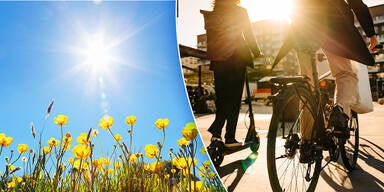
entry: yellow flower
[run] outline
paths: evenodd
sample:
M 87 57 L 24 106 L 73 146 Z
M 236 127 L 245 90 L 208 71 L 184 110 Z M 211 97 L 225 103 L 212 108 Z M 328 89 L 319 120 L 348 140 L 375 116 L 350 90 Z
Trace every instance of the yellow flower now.
M 150 166 L 150 171 L 154 172 L 158 172 L 162 170 L 164 168 L 164 164 L 161 162 L 156 162 L 158 161 L 151 163 Z
M 159 149 L 157 148 L 158 147 L 152 144 L 147 144 L 144 149 L 146 153 L 147 157 L 152 158 L 156 157 L 157 153 L 158 155 Z
M 96 159 L 97 160 L 92 160 L 92 162 L 91 162 L 93 166 L 99 170 L 103 169 L 102 168 L 102 164 L 100 160 Z
M 104 129 L 106 130 L 111 128 L 114 122 L 114 120 L 111 116 L 107 116 L 100 119 L 99 127 Z
M 172 160 L 172 164 L 179 169 L 186 169 L 193 166 L 192 163 L 192 158 L 188 157 L 189 158 L 176 158 Z M 197 161 L 194 157 L 193 161 L 194 165 L 197 165 Z
M 0 133 L 0 146 L 5 147 L 9 146 L 12 142 L 13 140 L 13 138 L 11 137 L 5 137 L 7 136 L 3 133 Z
M 209 168 L 204 166 L 200 166 L 199 169 L 201 171 L 205 171 L 209 170 Z
M 7 184 L 7 187 L 9 188 L 13 188 L 17 185 L 16 184 L 13 180 Z
M 54 117 L 54 121 L 57 125 L 62 126 L 67 124 L 68 118 L 67 116 L 59 114 L 57 117 Z
M 178 168 L 179 169 L 184 169 L 188 168 L 187 164 L 185 163 L 188 163 L 184 160 L 183 159 L 185 158 L 174 158 L 176 159 L 172 159 L 172 165 Z
M 169 120 L 166 118 L 162 119 L 157 119 L 156 123 L 155 121 L 155 126 L 159 129 L 165 129 L 168 125 L 169 124 Z
M 23 179 L 19 176 L 14 176 L 12 179 L 12 181 L 8 183 L 7 187 L 9 188 L 13 188 L 18 184 L 21 182 L 22 182 Z
M 19 183 L 23 180 L 20 176 L 15 176 L 11 179 Z
M 170 178 L 170 174 L 165 174 L 164 177 L 165 179 L 169 179 Z
M 75 158 L 80 159 L 84 159 L 88 157 L 90 155 L 91 151 L 90 147 L 88 146 L 80 145 L 78 145 L 74 147 L 72 152 L 75 157 Z
M 204 160 L 203 164 L 205 167 L 209 167 L 211 165 L 211 161 L 209 160 L 205 161 Z
M 176 171 L 176 169 L 171 169 L 171 173 L 173 173 L 173 175 Z
M 72 165 L 74 164 L 74 157 L 73 159 L 72 157 L 68 159 L 68 163 Z
M 129 116 L 127 117 L 126 118 L 126 123 L 131 126 L 133 126 L 136 122 L 136 116 Z
M 121 168 L 121 163 L 119 161 L 115 161 L 114 164 L 114 168 L 117 169 Z
M 10 171 L 14 171 L 15 170 L 15 166 L 13 165 L 8 165 L 9 172 Z
M 198 133 L 198 129 L 196 128 L 196 124 L 194 123 L 187 123 L 185 127 L 182 129 L 182 133 L 183 137 L 184 137 L 189 141 L 195 139 Z
M 182 138 L 177 141 L 177 142 L 180 147 L 185 146 L 187 146 L 189 142 L 186 138 L 182 137 Z
M 131 156 L 130 154 L 129 161 L 132 162 L 136 162 L 138 158 L 136 154 L 132 154 Z
M 51 152 L 51 147 L 45 146 L 47 147 L 43 147 L 43 154 L 47 155 L 48 154 Z
M 123 137 L 119 134 L 116 134 L 114 137 L 117 142 L 119 142 L 122 138 Z
M 146 171 L 150 171 L 151 165 L 149 164 L 145 164 L 144 167 L 145 172 Z
M 59 145 L 60 141 L 56 139 L 51 137 L 48 141 L 48 143 L 47 141 L 48 145 L 52 148 L 55 147 Z
M 202 191 L 204 192 L 208 190 L 204 187 L 204 182 L 202 181 L 196 181 L 196 185 L 195 185 L 191 183 L 191 186 L 192 192 L 198 191 Z M 189 192 L 189 187 L 187 187 L 187 191 Z
M 74 169 L 75 167 L 78 171 L 80 169 L 85 170 L 89 170 L 89 167 L 87 162 L 83 161 L 81 161 L 77 160 L 73 162 Z
M 88 135 L 85 133 L 81 133 L 77 138 L 77 142 L 80 144 L 86 144 L 84 145 L 88 144 L 89 140 L 90 142 L 90 136 L 88 139 Z
M 28 151 L 28 147 L 29 149 L 28 145 L 24 144 L 19 144 L 17 148 L 18 152 L 22 154 Z
M 114 169 L 108 169 L 108 173 L 109 175 L 113 175 L 114 173 Z

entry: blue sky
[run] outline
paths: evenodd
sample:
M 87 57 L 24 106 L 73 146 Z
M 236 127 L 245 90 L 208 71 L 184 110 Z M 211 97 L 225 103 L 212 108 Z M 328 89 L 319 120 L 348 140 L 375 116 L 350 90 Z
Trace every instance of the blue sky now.
M 162 139 L 162 132 L 153 125 L 158 118 L 167 118 L 171 121 L 166 129 L 167 136 L 163 156 L 167 157 L 169 147 L 177 148 L 177 140 L 182 137 L 181 130 L 186 123 L 194 121 L 185 92 L 179 60 L 176 36 L 175 1 L 123 1 L 95 3 L 89 2 L 60 2 L 0 2 L 0 83 L 1 87 L 0 102 L 0 132 L 14 138 L 12 145 L 3 150 L 0 165 L 10 149 L 16 149 L 18 143 L 25 143 L 32 147 L 34 146 L 30 126 L 32 121 L 38 133 L 44 126 L 43 145 L 51 137 L 60 138 L 60 129 L 53 123 L 53 117 L 62 113 L 69 117 L 68 125 L 64 127 L 64 132 L 71 132 L 75 142 L 77 136 L 82 132 L 86 132 L 91 128 L 98 128 L 104 150 L 112 146 L 113 141 L 107 132 L 98 127 L 99 119 L 107 113 L 116 119 L 112 131 L 121 134 L 128 143 L 125 120 L 126 116 L 133 115 L 137 117 L 133 141 L 135 150 L 144 152 L 144 146 L 149 143 L 154 144 Z M 55 102 L 51 114 L 45 121 L 45 112 L 52 98 Z M 199 163 L 207 160 L 208 156 L 199 156 Z M 200 139 L 198 149 L 202 147 Z

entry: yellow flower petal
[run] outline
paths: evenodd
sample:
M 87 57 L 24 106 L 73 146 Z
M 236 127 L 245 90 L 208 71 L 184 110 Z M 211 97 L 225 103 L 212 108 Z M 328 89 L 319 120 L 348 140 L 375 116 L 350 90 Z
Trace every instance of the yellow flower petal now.
M 68 120 L 68 117 L 64 115 L 59 114 L 58 116 L 54 117 L 54 121 L 57 125 L 62 126 L 66 125 Z
M 131 126 L 133 126 L 136 122 L 136 116 L 129 116 L 127 117 L 126 118 L 126 123 Z
M 196 128 L 196 124 L 194 123 L 187 123 L 185 127 L 182 129 L 182 133 L 183 137 L 187 139 L 189 141 L 195 139 L 198 133 L 198 129 Z
M 28 151 L 28 147 L 29 149 L 28 145 L 24 144 L 19 144 L 17 148 L 18 152 L 22 154 Z
M 157 148 L 158 147 L 152 144 L 147 144 L 149 145 L 146 145 L 144 149 L 146 153 L 147 157 L 152 158 L 156 157 L 157 153 L 158 155 L 159 149 Z
M 74 147 L 72 151 L 73 155 L 78 159 L 84 159 L 88 157 L 90 155 L 91 151 L 91 150 L 89 146 L 82 145 L 78 145 Z
M 102 118 L 101 118 L 99 123 L 99 127 L 106 130 L 109 129 L 113 126 L 114 120 L 111 116 L 107 116 Z
M 157 119 L 156 123 L 155 121 L 155 126 L 159 129 L 165 129 L 168 125 L 169 124 L 169 120 L 166 118 L 162 119 Z

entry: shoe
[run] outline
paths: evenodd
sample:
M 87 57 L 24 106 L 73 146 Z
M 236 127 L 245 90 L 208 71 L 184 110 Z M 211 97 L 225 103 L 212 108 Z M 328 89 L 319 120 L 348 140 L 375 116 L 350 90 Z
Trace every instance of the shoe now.
M 348 132 L 348 125 L 349 117 L 343 112 L 343 108 L 337 105 L 333 108 L 333 109 L 330 116 L 330 121 L 332 124 L 334 128 L 333 132 L 332 132 L 335 137 L 340 138 L 347 138 L 349 133 Z
M 227 147 L 238 147 L 243 145 L 243 143 L 241 142 L 239 142 L 235 139 L 226 139 L 224 146 Z
M 222 140 L 220 136 L 215 136 L 213 135 L 210 140 L 211 143 L 217 141 L 217 140 L 222 141 Z
M 310 163 L 312 158 L 312 155 L 309 142 L 305 142 L 301 143 L 300 147 L 300 151 L 299 162 L 302 163 Z

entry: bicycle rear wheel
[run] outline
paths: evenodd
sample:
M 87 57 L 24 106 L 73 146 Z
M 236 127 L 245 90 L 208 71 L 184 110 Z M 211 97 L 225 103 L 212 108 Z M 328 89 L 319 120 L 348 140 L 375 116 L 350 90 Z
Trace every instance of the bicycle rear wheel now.
M 345 140 L 346 139 L 340 139 L 339 141 L 339 145 L 341 157 L 344 165 L 348 170 L 352 170 L 356 168 L 359 149 L 359 127 L 357 113 L 353 111 L 352 112 L 351 119 L 350 119 L 348 128 L 349 130 L 349 138 Z
M 316 114 L 317 104 L 314 100 L 309 88 L 300 84 L 298 85 L 289 85 L 283 92 L 276 96 L 273 101 L 274 109 L 269 129 L 267 148 L 267 161 L 270 183 L 273 191 L 314 191 L 316 187 L 321 169 L 322 151 L 320 150 L 312 150 L 311 159 L 309 163 L 299 163 L 301 141 L 302 137 L 301 133 L 300 120 L 303 114 L 309 111 L 313 113 L 307 113 L 314 121 Z M 292 110 L 292 103 L 295 103 L 296 109 Z M 312 124 L 307 126 L 313 127 L 313 120 Z

